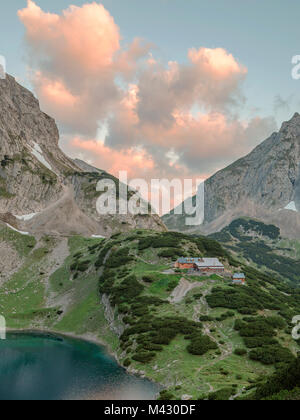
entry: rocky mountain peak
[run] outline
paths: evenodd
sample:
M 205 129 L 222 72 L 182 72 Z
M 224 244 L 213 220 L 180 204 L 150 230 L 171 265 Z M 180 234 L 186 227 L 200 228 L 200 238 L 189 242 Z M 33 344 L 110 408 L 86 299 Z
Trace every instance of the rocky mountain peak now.
M 283 123 L 279 132 L 273 134 L 259 145 L 250 153 L 207 179 L 205 183 L 205 202 L 204 223 L 195 230 L 210 233 L 221 229 L 237 217 L 253 217 L 279 226 L 286 235 L 296 237 L 300 236 L 300 114 L 296 113 L 289 121 Z M 182 221 L 178 221 L 174 215 L 169 215 L 164 219 L 169 228 L 175 229 L 177 224 L 182 226 Z
M 283 123 L 279 132 L 280 135 L 285 137 L 286 138 L 291 138 L 289 139 L 295 138 L 300 136 L 300 115 L 299 113 L 295 113 L 293 117 L 288 121 Z
M 41 112 L 39 102 L 30 91 L 23 87 L 11 76 L 7 75 L 5 79 L 0 79 L 0 92 L 1 90 L 0 101 L 1 111 L 0 120 L 2 135 L 20 136 L 22 140 L 32 146 L 33 138 L 40 145 L 49 146 L 49 133 L 51 133 L 51 142 L 56 145 L 58 144 L 59 134 L 54 120 L 45 114 Z
M 68 235 L 73 234 L 108 236 L 115 232 L 137 228 L 151 228 L 157 230 L 166 230 L 158 216 L 148 215 L 147 217 L 126 215 L 100 216 L 96 210 L 96 202 L 99 195 L 96 188 L 97 182 L 104 177 L 112 177 L 104 171 L 98 170 L 79 160 L 75 161 L 67 157 L 59 147 L 59 133 L 54 119 L 50 117 L 40 110 L 39 102 L 30 91 L 23 87 L 11 76 L 7 75 L 6 79 L 0 79 L 0 221 L 12 220 L 16 228 L 33 233 L 48 233 Z
M 65 169 L 80 170 L 73 161 L 67 158 L 58 147 L 59 137 L 59 133 L 54 119 L 49 116 L 40 110 L 39 102 L 31 92 L 22 86 L 11 76 L 7 75 L 6 79 L 0 79 L 0 136 L 1 140 L 0 149 L 0 157 L 5 155 L 11 158 L 14 156 L 26 153 L 33 155 L 38 159 L 40 158 L 49 170 L 52 164 L 54 173 L 60 173 Z

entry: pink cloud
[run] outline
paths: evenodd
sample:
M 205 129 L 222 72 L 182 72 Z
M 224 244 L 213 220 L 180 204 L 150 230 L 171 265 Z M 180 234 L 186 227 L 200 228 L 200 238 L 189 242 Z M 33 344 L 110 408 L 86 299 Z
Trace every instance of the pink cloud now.
M 247 152 L 275 128 L 273 120 L 256 117 L 248 121 L 239 118 L 239 110 L 244 104 L 242 86 L 248 71 L 232 54 L 222 48 L 192 48 L 187 51 L 187 61 L 184 65 L 173 60 L 165 64 L 153 56 L 151 44 L 136 37 L 126 48 L 122 44 L 121 31 L 108 11 L 97 2 L 76 6 L 71 6 L 60 14 L 46 13 L 32 1 L 28 0 L 27 6 L 18 13 L 25 27 L 32 68 L 32 82 L 43 108 L 58 120 L 62 132 L 74 139 L 64 145 L 68 151 L 82 153 L 101 168 L 116 174 L 122 168 L 135 177 L 142 174 L 149 179 L 155 177 L 203 177 Z M 107 137 L 96 141 L 99 131 L 104 125 L 107 129 Z
M 39 92 L 41 101 L 47 101 L 54 107 L 53 112 L 58 112 L 59 108 L 66 108 L 72 110 L 79 102 L 80 98 L 72 94 L 61 81 L 48 79 L 43 76 L 41 72 L 36 72 L 35 76 L 35 80 L 36 84 L 40 86 Z
M 133 108 L 122 116 L 118 113 L 117 120 L 112 124 L 113 130 L 111 134 L 119 140 L 118 147 L 121 151 L 134 146 L 143 146 L 153 157 L 162 172 L 190 174 L 194 173 L 201 174 L 203 178 L 206 174 L 219 169 L 224 165 L 245 154 L 261 140 L 267 137 L 274 129 L 273 119 L 255 117 L 249 121 L 238 120 L 231 118 L 220 112 L 202 113 L 193 114 L 189 112 L 174 112 L 172 122 L 168 125 L 158 127 L 154 124 L 141 122 Z
M 103 77 L 100 81 L 91 79 L 86 81 L 85 85 L 81 90 L 73 89 L 63 78 L 45 74 L 43 71 L 37 71 L 32 74 L 32 81 L 36 92 L 45 111 L 55 117 L 59 123 L 61 123 L 66 131 L 72 133 L 80 133 L 88 136 L 93 135 L 97 132 L 99 120 L 105 120 L 109 114 L 115 109 L 115 104 L 121 100 L 120 90 L 114 84 L 111 78 L 106 79 Z
M 122 151 L 117 151 L 106 146 L 100 141 L 83 139 L 78 136 L 69 140 L 66 147 L 69 152 L 82 159 L 99 168 L 104 169 L 109 173 L 119 178 L 120 171 L 126 171 L 128 176 L 128 181 L 135 179 L 142 179 L 148 181 L 148 194 L 143 194 L 144 199 L 151 200 L 151 179 L 162 179 L 163 175 L 162 168 L 157 167 L 156 163 L 146 151 L 141 149 L 129 149 Z M 179 178 L 182 182 L 186 179 L 191 179 L 193 183 L 193 188 L 189 191 L 183 191 L 184 195 L 177 196 L 171 195 L 171 205 L 170 209 L 179 204 L 189 196 L 195 193 L 198 181 L 207 177 L 207 174 L 198 176 L 194 173 L 190 172 L 185 168 L 175 163 L 170 165 L 165 174 L 165 178 Z M 159 199 L 161 191 L 154 191 L 154 197 Z M 158 209 L 159 213 L 163 209 Z
M 143 150 L 131 149 L 124 151 L 113 150 L 106 146 L 100 141 L 82 139 L 79 137 L 75 137 L 70 141 L 70 146 L 86 154 L 86 157 L 92 160 L 94 165 L 100 168 L 105 168 L 112 174 L 118 177 L 119 171 L 127 171 L 129 176 L 129 177 L 136 178 L 140 174 L 145 174 L 154 168 L 154 163 L 151 157 Z
M 243 66 L 238 63 L 232 54 L 228 53 L 225 49 L 221 48 L 210 49 L 208 48 L 201 48 L 197 50 L 193 48 L 189 50 L 188 56 L 191 62 L 205 69 L 208 75 L 212 74 L 217 78 L 225 79 L 233 74 L 242 75 L 247 73 L 247 69 Z
M 51 54 L 53 64 L 59 67 L 59 63 L 62 59 L 64 63 L 70 61 L 72 65 L 76 64 L 76 68 L 81 67 L 84 72 L 92 75 L 96 73 L 101 69 L 111 66 L 114 55 L 120 48 L 120 36 L 119 29 L 114 20 L 107 10 L 100 4 L 95 3 L 86 4 L 81 7 L 71 6 L 60 15 L 43 12 L 32 0 L 28 0 L 27 7 L 18 12 L 19 17 L 26 28 L 26 35 L 28 42 L 47 54 Z
M 26 29 L 26 40 L 29 47 L 30 59 L 31 64 L 34 68 L 31 77 L 34 88 L 45 111 L 52 114 L 67 131 L 82 134 L 88 137 L 95 136 L 99 124 L 107 119 L 118 107 L 125 94 L 115 80 L 120 73 L 127 80 L 135 71 L 137 63 L 143 56 L 148 57 L 150 45 L 137 38 L 125 49 L 120 46 L 121 38 L 120 31 L 113 18 L 101 4 L 96 3 L 86 4 L 81 7 L 71 6 L 60 15 L 45 12 L 32 1 L 28 0 L 27 7 L 18 12 L 19 17 Z

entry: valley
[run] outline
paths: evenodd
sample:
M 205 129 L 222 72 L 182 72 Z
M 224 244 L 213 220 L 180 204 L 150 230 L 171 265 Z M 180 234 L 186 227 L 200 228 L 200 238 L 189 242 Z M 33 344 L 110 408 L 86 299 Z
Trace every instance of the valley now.
M 96 203 L 102 193 L 96 189 L 100 180 L 107 179 L 116 183 L 117 208 L 121 206 L 120 185 L 115 177 L 80 160 L 69 159 L 59 148 L 59 134 L 54 120 L 41 111 L 37 99 L 10 76 L 0 80 L 0 106 L 3 111 L 0 116 L 1 141 L 0 158 L 0 314 L 5 317 L 9 331 L 40 331 L 71 336 L 103 344 L 127 372 L 155 382 L 162 388 L 158 400 L 219 400 L 275 398 L 278 393 L 282 393 L 282 399 L 288 399 L 287 391 L 298 396 L 298 380 L 290 372 L 291 368 L 298 372 L 299 342 L 292 338 L 293 317 L 300 314 L 300 258 L 298 198 L 300 118 L 297 114 L 249 154 L 205 181 L 205 211 L 203 224 L 192 228 L 185 227 L 185 216 L 172 213 L 161 218 L 156 214 L 99 214 Z M 140 204 L 150 210 L 149 203 L 139 197 Z M 128 198 L 136 193 L 127 186 Z M 185 265 L 192 258 L 194 263 Z
M 10 246 L 19 256 L 19 268 L 0 288 L 0 312 L 6 316 L 8 329 L 53 331 L 88 339 L 104 344 L 117 359 L 130 373 L 151 379 L 163 386 L 161 398 L 166 399 L 232 398 L 250 395 L 253 388 L 264 378 L 271 374 L 283 364 L 294 360 L 299 346 L 291 337 L 291 317 L 300 311 L 300 289 L 289 282 L 282 282 L 235 259 L 214 240 L 203 237 L 193 237 L 176 233 L 159 233 L 143 230 L 117 234 L 109 239 L 86 238 L 75 236 L 67 238 L 44 236 L 37 239 L 27 235 L 22 235 L 6 227 L 2 227 L 0 233 L 2 242 Z M 189 255 L 190 251 L 196 256 L 217 256 L 224 264 L 227 272 L 234 272 L 237 267 L 245 271 L 247 278 L 247 286 L 234 286 L 227 275 L 194 276 L 183 270 L 174 270 L 174 262 L 178 255 Z M 188 288 L 175 301 L 172 295 L 183 279 Z M 261 357 L 260 348 L 266 356 L 270 352 L 277 357 Z M 255 328 L 253 333 L 248 329 L 252 322 Z M 256 328 L 264 328 L 262 336 Z

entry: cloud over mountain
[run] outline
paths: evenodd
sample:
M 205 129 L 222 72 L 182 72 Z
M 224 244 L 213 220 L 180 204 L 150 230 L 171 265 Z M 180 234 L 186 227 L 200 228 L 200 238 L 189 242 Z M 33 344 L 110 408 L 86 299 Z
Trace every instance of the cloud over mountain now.
M 241 120 L 238 110 L 246 103 L 242 91 L 242 84 L 247 75 L 247 69 L 231 54 L 223 48 L 189 48 L 185 64 L 174 61 L 163 63 L 152 55 L 152 44 L 135 38 L 130 45 L 123 45 L 120 29 L 108 11 L 100 4 L 93 2 L 80 7 L 71 6 L 60 15 L 45 12 L 31 0 L 28 0 L 27 7 L 19 11 L 19 16 L 25 27 L 34 87 L 44 109 L 56 118 L 66 139 L 64 146 L 71 154 L 80 151 L 95 164 L 110 171 L 129 168 L 132 176 L 141 174 L 141 168 L 147 178 L 161 174 L 165 176 L 205 176 L 249 150 L 260 139 L 267 136 L 275 127 L 273 120 L 256 117 L 249 121 Z

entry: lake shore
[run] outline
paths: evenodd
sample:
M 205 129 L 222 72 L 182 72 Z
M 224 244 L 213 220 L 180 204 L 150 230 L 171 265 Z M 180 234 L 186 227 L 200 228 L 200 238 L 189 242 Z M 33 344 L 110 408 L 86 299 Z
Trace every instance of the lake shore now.
M 76 339 L 83 340 L 97 345 L 105 348 L 106 352 L 111 356 L 112 356 L 117 360 L 117 356 L 112 350 L 109 345 L 100 339 L 100 338 L 93 334 L 88 333 L 86 334 L 79 334 L 67 332 L 63 332 L 51 329 L 27 328 L 21 329 L 11 328 L 7 328 L 6 331 L 8 333 L 32 333 L 49 334 Z
M 124 400 L 131 399 L 142 400 L 147 399 L 156 400 L 160 387 L 154 382 L 129 373 L 111 356 L 95 337 L 85 335 L 84 340 L 74 333 L 63 334 L 46 329 L 36 328 L 17 329 L 13 327 L 7 331 L 7 340 L 0 340 L 0 348 L 4 350 L 1 371 L 3 381 L 0 385 L 0 391 L 1 397 L 9 399 L 35 399 L 92 400 Z M 28 357 L 32 362 L 32 370 L 29 375 L 28 367 L 26 363 Z M 30 377 L 29 386 L 24 379 L 24 371 L 26 378 Z M 2 384 L 8 383 L 7 388 Z M 57 386 L 52 385 L 57 382 Z
M 116 353 L 110 348 L 108 344 L 103 341 L 95 335 L 90 333 L 84 334 L 78 334 L 74 333 L 57 331 L 52 329 L 45 329 L 27 328 L 23 329 L 7 328 L 6 331 L 8 333 L 24 333 L 31 334 L 29 333 L 44 334 L 48 334 L 60 337 L 71 338 L 77 340 L 81 340 L 89 342 L 95 344 L 100 347 L 102 347 L 109 356 L 115 359 L 116 363 L 125 370 L 128 375 L 136 376 L 141 378 L 146 379 L 155 384 L 161 387 L 164 385 L 158 383 L 144 374 L 144 373 L 137 370 L 133 370 L 125 367 L 121 364 L 119 359 Z

